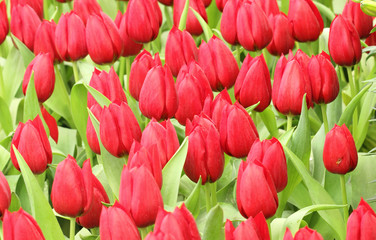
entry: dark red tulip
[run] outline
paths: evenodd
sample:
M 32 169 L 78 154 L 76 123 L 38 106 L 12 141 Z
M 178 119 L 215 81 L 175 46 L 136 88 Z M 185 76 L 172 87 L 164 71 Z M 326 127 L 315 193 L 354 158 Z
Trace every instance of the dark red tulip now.
M 81 18 L 85 25 L 86 25 L 88 20 L 90 16 L 94 14 L 99 16 L 102 10 L 101 7 L 97 1 L 98 0 L 74 0 L 73 11 Z
M 366 38 L 365 43 L 369 46 L 375 46 L 376 44 L 376 32 L 374 32 L 370 34 L 369 37 Z
M 99 154 L 101 153 L 100 149 L 100 145 L 98 139 L 98 137 L 93 125 L 90 116 L 88 119 L 86 131 L 87 140 L 89 145 L 91 149 L 94 153 Z M 97 102 L 90 107 L 90 110 L 98 121 L 101 122 L 101 117 L 102 109 L 101 107 Z
M 226 105 L 222 111 L 219 130 L 221 139 L 221 145 L 224 151 L 229 155 L 239 158 L 246 157 L 250 150 L 253 143 L 259 136 L 256 128 L 254 124 L 252 119 L 246 111 L 237 101 L 234 105 Z
M 0 218 L 2 218 L 5 212 L 9 207 L 11 202 L 11 191 L 8 183 L 7 180 L 2 172 L 0 170 Z
M 22 88 L 24 95 L 26 95 L 27 89 L 32 74 L 33 72 L 34 82 L 35 88 L 39 102 L 43 103 L 45 101 L 52 95 L 55 85 L 55 75 L 53 62 L 51 57 L 49 53 L 40 53 L 31 61 L 27 68 L 25 72 L 23 81 Z
M 219 133 L 213 122 L 204 114 L 201 115 L 194 117 L 192 122 L 188 120 L 186 128 L 186 136 L 189 136 L 190 143 L 188 147 L 188 151 L 184 167 L 184 171 L 189 178 L 196 183 L 201 176 L 203 186 L 207 181 L 214 182 L 222 176 L 224 165 L 224 155 L 221 146 Z
M 6 7 L 6 3 L 7 2 L 4 1 L 0 2 L 0 44 L 1 44 L 5 41 L 7 34 L 8 36 L 9 30 L 9 24 Z
M 206 115 L 210 116 L 214 123 L 218 130 L 219 128 L 220 130 L 220 124 L 222 116 L 222 112 L 225 107 L 225 106 L 233 104 L 232 103 L 231 99 L 227 91 L 227 89 L 224 89 L 216 96 L 214 100 L 210 99 L 212 98 L 206 98 L 205 103 L 203 111 Z
M 37 29 L 35 34 L 34 49 L 34 54 L 37 55 L 40 53 L 49 53 L 52 60 L 55 61 L 61 61 L 61 59 L 57 52 L 55 44 L 55 36 L 56 24 L 53 20 L 51 21 L 43 20 L 42 22 Z
M 125 15 L 122 15 L 121 11 L 118 11 L 118 13 L 115 19 L 115 23 L 119 30 L 119 32 L 123 42 L 123 51 L 122 56 L 126 57 L 131 56 L 137 55 L 141 50 L 143 47 L 143 45 L 135 42 L 135 41 L 130 38 L 128 34 L 126 29 L 127 27 L 126 19 Z
M 247 157 L 247 161 L 258 161 L 264 165 L 268 169 L 270 173 L 276 188 L 277 192 L 281 192 L 286 186 L 288 181 L 287 171 L 287 167 L 285 154 L 282 146 L 276 138 L 272 138 L 271 140 L 265 140 L 261 142 L 260 140 L 256 140 L 253 145 Z
M 360 202 L 358 206 L 351 214 L 348 220 L 347 225 L 347 231 L 346 240 L 356 239 L 367 240 L 376 239 L 376 229 L 372 226 L 376 226 L 376 215 L 370 205 L 361 198 Z
M 270 75 L 268 67 L 263 56 L 263 55 L 253 58 L 248 54 L 244 61 L 238 76 L 236 80 L 234 91 L 236 98 L 243 107 L 248 107 L 259 102 L 261 103 L 255 108 L 255 111 L 261 112 L 265 110 L 269 105 L 271 100 L 272 94 Z
M 210 4 L 211 4 L 212 0 L 201 0 L 203 3 L 206 9 Z
M 272 16 L 270 15 L 275 15 L 279 14 L 280 11 L 279 10 L 278 4 L 276 0 L 255 0 L 263 10 L 267 17 Z
M 179 148 L 179 143 L 176 131 L 170 120 L 167 120 L 161 123 L 158 122 L 154 119 L 152 119 L 144 130 L 142 134 L 141 145 L 145 147 L 149 147 L 157 143 L 158 152 L 159 154 L 158 158 L 161 164 L 162 169 Z
M 273 180 L 271 175 L 269 171 L 263 164 L 256 160 L 252 161 L 247 160 L 246 162 L 242 161 L 239 168 L 238 175 L 236 190 L 236 197 L 238 208 L 240 212 L 245 218 L 254 217 L 261 211 L 267 219 L 271 217 L 275 214 L 278 206 L 278 199 L 277 194 Z
M 267 49 L 272 55 L 279 56 L 282 54 L 288 54 L 290 50 L 292 50 L 295 44 L 295 40 L 293 36 L 293 31 L 291 22 L 289 21 L 287 17 L 284 13 L 281 12 L 275 15 L 270 15 L 268 19 L 272 29 L 273 29 L 273 38 L 269 45 L 268 44 Z
M 154 67 L 148 71 L 141 89 L 139 97 L 139 106 L 141 113 L 145 116 L 149 118 L 154 118 L 158 121 L 162 119 L 170 118 L 174 116 L 177 110 L 178 106 L 178 99 L 174 80 L 171 72 L 168 66 L 166 65 L 163 67 L 160 65 Z
M 57 123 L 55 119 L 42 105 L 40 109 L 44 120 L 48 127 L 51 138 L 57 143 L 58 141 L 58 137 L 59 135 Z
M 130 0 L 128 4 L 127 10 L 125 14 L 126 28 L 127 33 L 130 38 L 137 42 L 143 43 L 147 43 L 152 41 L 157 38 L 159 32 L 159 28 L 162 23 L 162 14 L 158 4 L 157 0 Z
M 166 44 L 166 51 L 165 55 L 166 63 L 170 68 L 173 75 L 177 76 L 181 67 L 184 65 L 186 65 L 193 60 L 198 61 L 198 51 L 194 40 L 189 32 L 185 30 L 181 31 L 176 27 L 174 25 L 169 33 Z
M 69 12 L 61 16 L 57 25 L 55 33 L 55 40 L 57 51 L 61 58 L 65 61 L 76 61 L 87 56 L 88 52 L 87 48 L 86 41 L 85 25 L 81 18 L 74 12 Z
M 51 199 L 54 210 L 61 215 L 74 218 L 80 216 L 89 210 L 92 202 L 93 192 L 93 182 L 90 161 L 86 159 L 81 170 L 76 161 L 72 156 L 68 155 L 67 158 L 58 164 L 52 186 L 51 195 Z
M 129 79 L 129 90 L 131 95 L 138 101 L 140 92 L 146 76 L 149 70 L 154 67 L 159 65 L 160 67 L 162 64 L 159 56 L 157 52 L 153 59 L 151 54 L 148 51 L 144 50 L 139 54 L 137 56 L 131 66 L 130 74 Z
M 28 5 L 33 9 L 40 19 L 43 19 L 43 0 L 12 0 L 10 1 L 11 5 L 11 12 L 14 10 L 12 9 L 18 5 Z
M 225 226 L 225 239 L 228 240 L 270 240 L 270 237 L 267 223 L 265 218 L 262 212 L 259 212 L 254 218 L 250 217 L 245 221 L 240 223 L 236 229 L 235 228 L 230 220 L 227 219 Z
M 131 240 L 141 240 L 140 232 L 139 234 L 137 227 L 132 219 L 126 212 L 122 206 L 118 202 L 114 202 L 116 203 L 111 207 L 107 208 L 103 206 L 100 218 L 99 230 L 100 232 L 100 240 L 114 240 L 121 239 L 125 237 Z
M 110 100 L 112 102 L 116 101 L 121 102 L 127 102 L 126 96 L 122 87 L 118 76 L 115 71 L 113 67 L 110 68 L 109 73 L 95 69 L 91 79 L 89 85 L 97 90 Z M 88 93 L 88 97 L 87 104 L 90 109 L 95 103 L 97 103 L 90 93 Z
M 52 161 L 52 152 L 50 144 L 48 140 L 47 135 L 42 122 L 39 115 L 33 120 L 29 120 L 25 123 L 19 123 L 12 140 L 12 145 L 14 145 L 23 157 L 25 161 L 28 165 L 31 171 L 35 174 L 39 174 L 44 172 Z M 10 152 L 12 162 L 16 169 L 20 170 L 18 162 L 12 146 Z
M 11 29 L 11 33 L 27 46 L 33 52 L 34 45 L 35 33 L 41 21 L 36 12 L 28 5 L 18 5 L 13 7 L 12 6 L 11 17 L 10 27 Z
M 106 148 L 108 152 L 117 157 L 120 157 L 128 153 L 129 153 L 133 140 L 139 141 L 141 137 L 141 130 L 135 116 L 128 105 L 124 102 L 119 103 L 115 102 L 109 105 L 109 107 L 105 106 L 102 112 L 100 124 L 100 136 L 102 144 Z
M 164 5 L 168 6 L 172 6 L 173 2 L 173 0 L 159 0 L 157 1 Z
M 62 3 L 68 2 L 71 2 L 73 0 L 55 0 Z
M 323 153 L 323 159 L 325 167 L 329 172 L 339 174 L 345 174 L 352 171 L 356 168 L 358 160 L 358 156 L 356 146 L 353 137 L 345 124 L 341 126 L 335 124 L 334 128 L 327 133 L 325 140 L 324 148 Z
M 186 21 L 186 31 L 193 35 L 200 35 L 203 31 L 203 30 L 199 22 L 195 16 L 192 10 L 188 9 L 188 15 Z M 174 0 L 173 9 L 173 16 L 174 26 L 178 28 L 180 21 L 181 17 L 185 4 L 186 0 Z M 203 0 L 190 0 L 189 3 L 189 7 L 193 9 L 200 14 L 201 17 L 207 22 L 208 22 L 208 20 Z
M 307 226 L 305 227 L 298 230 L 300 231 L 296 232 L 294 239 L 289 229 L 287 228 L 283 239 L 286 240 L 308 240 L 306 239 L 313 240 L 324 240 L 322 236 L 315 230 L 313 230 L 307 227 Z
M 35 220 L 30 214 L 26 212 L 22 208 L 17 211 L 11 213 L 6 210 L 4 215 L 3 226 L 3 240 L 22 240 L 26 239 L 31 240 L 45 240 L 42 232 L 39 226 Z
M 210 84 L 213 91 L 220 91 L 226 88 L 230 88 L 234 85 L 239 72 L 239 68 L 235 59 L 230 49 L 226 46 L 222 40 L 214 36 L 213 36 L 208 43 L 202 42 L 199 49 L 198 62 L 201 67 L 205 73 L 208 79 Z
M 293 35 L 295 39 L 300 42 L 304 42 L 313 41 L 317 40 L 322 32 L 324 27 L 324 23 L 320 13 L 314 3 L 310 0 L 291 0 L 289 4 L 289 8 L 288 17 L 293 26 Z
M 225 6 L 228 1 L 229 0 L 215 0 L 216 2 L 217 7 L 219 11 L 223 12 L 223 10 Z
M 91 58 L 95 63 L 100 64 L 107 63 L 111 63 L 118 59 L 122 55 L 123 43 L 119 31 L 115 24 L 109 16 L 102 12 L 101 11 L 100 15 L 91 15 L 88 19 L 86 27 L 86 40 L 88 52 Z
M 163 201 L 159 187 L 150 171 L 144 166 L 130 168 L 125 166 L 121 175 L 119 198 L 120 204 L 124 207 L 126 211 L 133 219 L 138 227 L 145 227 L 155 223 L 159 207 L 160 208 L 163 208 Z
M 312 56 L 312 57 L 308 65 L 308 72 L 311 83 L 312 89 L 312 97 L 314 102 L 318 104 L 323 103 L 327 104 L 335 100 L 339 92 L 339 84 L 337 74 L 335 69 L 330 60 L 330 56 L 324 52 L 320 53 L 322 54 L 316 56 Z
M 208 80 L 205 74 L 199 65 L 193 60 L 189 65 L 185 65 L 181 68 L 176 81 L 176 87 L 178 96 L 178 100 L 179 104 L 175 117 L 179 122 L 180 124 L 185 125 L 188 119 L 192 121 L 194 116 L 200 114 L 202 111 L 206 97 L 213 99 L 213 94 Z
M 349 21 L 353 23 L 357 31 L 360 38 L 367 38 L 370 34 L 371 29 L 372 31 L 373 25 L 373 17 L 367 15 L 361 10 L 359 2 L 347 1 L 342 13 L 342 16 L 348 19 Z
M 356 64 L 360 61 L 362 53 L 360 39 L 356 29 L 354 25 L 348 20 L 341 15 L 337 15 L 335 19 L 332 22 L 330 28 L 328 45 L 330 54 L 336 64 L 343 66 L 351 66 Z

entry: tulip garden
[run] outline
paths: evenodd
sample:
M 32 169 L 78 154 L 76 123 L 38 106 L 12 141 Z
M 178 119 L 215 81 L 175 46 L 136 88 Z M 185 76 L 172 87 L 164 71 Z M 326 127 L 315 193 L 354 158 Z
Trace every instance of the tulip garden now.
M 195 0 L 1 0 L 0 8 L 0 238 L 4 240 L 198 240 L 376 240 L 376 30 L 376 0 Z

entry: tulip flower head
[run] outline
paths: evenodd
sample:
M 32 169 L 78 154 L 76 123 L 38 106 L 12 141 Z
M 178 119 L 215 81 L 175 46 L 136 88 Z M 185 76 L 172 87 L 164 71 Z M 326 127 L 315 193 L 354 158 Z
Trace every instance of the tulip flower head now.
M 56 24 L 52 19 L 51 21 L 43 20 L 42 22 L 36 30 L 35 34 L 34 49 L 34 54 L 37 55 L 40 53 L 49 53 L 52 60 L 57 62 L 62 60 L 57 52 L 57 51 L 55 43 L 55 38 Z
M 186 31 L 193 35 L 200 35 L 203 31 L 203 30 L 199 22 L 193 13 L 193 11 L 189 9 L 188 11 L 188 15 L 186 21 Z M 186 0 L 174 0 L 173 9 L 173 17 L 174 27 L 178 27 L 180 22 L 182 13 L 185 5 Z M 203 0 L 190 0 L 189 3 L 189 8 L 193 9 L 200 14 L 200 16 L 206 21 L 204 22 L 208 22 L 208 19 Z
M 360 202 L 358 206 L 351 214 L 348 220 L 347 225 L 347 231 L 346 240 L 355 239 L 370 240 L 376 238 L 376 229 L 372 226 L 376 226 L 376 215 L 370 205 L 361 198 Z
M 0 4 L 0 44 L 4 42 L 9 32 L 9 24 L 6 7 L 6 1 L 1 1 Z
M 370 34 L 371 31 L 373 27 L 373 17 L 366 15 L 360 8 L 361 2 L 347 1 L 342 13 L 342 16 L 346 18 L 353 23 L 358 33 L 360 38 L 367 38 Z
M 7 180 L 2 172 L 0 172 L 0 218 L 2 218 L 5 212 L 9 207 L 11 202 L 11 191 Z
M 42 232 L 38 224 L 34 218 L 28 213 L 21 208 L 17 211 L 11 213 L 6 210 L 4 215 L 3 224 L 3 240 L 22 240 L 26 239 L 31 240 L 45 240 Z
M 260 212 L 254 217 L 250 217 L 245 221 L 240 223 L 236 229 L 235 228 L 230 220 L 227 219 L 225 226 L 225 239 L 228 240 L 270 240 L 270 237 L 267 223 L 265 218 L 262 212 Z
M 283 240 L 324 240 L 322 236 L 316 231 L 311 229 L 306 226 L 306 227 L 299 229 L 298 233 L 297 231 L 294 237 L 293 237 L 291 232 L 287 227 Z

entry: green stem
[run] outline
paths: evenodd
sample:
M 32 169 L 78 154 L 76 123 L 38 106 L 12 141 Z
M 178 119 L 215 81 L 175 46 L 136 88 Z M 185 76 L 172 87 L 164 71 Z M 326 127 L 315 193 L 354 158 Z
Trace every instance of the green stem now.
M 324 102 L 322 105 L 321 103 L 321 107 L 323 122 L 324 122 L 325 134 L 327 134 L 329 130 L 328 124 L 327 111 L 327 106 Z
M 71 11 L 72 9 L 73 11 L 73 1 L 69 1 L 68 4 L 68 5 Z
M 129 94 L 130 94 L 129 85 L 129 80 L 130 74 L 131 64 L 130 57 L 126 57 L 125 61 L 126 71 L 126 89 Z
M 43 0 L 43 5 L 44 19 L 49 19 L 48 16 L 49 18 L 48 13 L 48 1 L 46 0 L 44 2 Z
M 144 228 L 139 228 L 140 233 L 141 235 L 141 239 L 145 239 L 148 233 L 148 228 L 146 227 Z
M 211 205 L 211 196 L 210 198 L 211 192 L 211 188 L 209 183 L 207 183 L 203 186 L 205 186 L 206 202 L 206 211 L 209 212 L 212 206 Z
M 286 131 L 289 131 L 291 129 L 292 125 L 293 115 L 289 114 L 288 116 L 287 114 L 287 126 Z
M 75 218 L 71 218 L 70 221 L 70 240 L 74 240 L 75 238 L 75 227 L 76 223 Z
M 120 57 L 120 61 L 119 76 L 120 82 L 123 88 L 124 88 L 125 84 L 124 83 L 125 65 L 125 59 L 127 58 L 123 57 Z
M 90 162 L 91 166 L 94 166 L 93 157 L 92 152 L 88 144 L 84 144 L 85 146 L 85 150 L 87 158 L 91 161 Z
M 236 45 L 236 54 L 235 58 L 236 56 L 236 61 L 237 61 L 239 68 L 241 66 L 240 57 L 240 45 Z
M 211 206 L 213 207 L 217 205 L 217 195 L 216 197 L 217 192 L 216 189 L 217 191 L 217 186 L 216 182 L 212 183 L 206 183 L 210 185 L 211 193 L 211 204 L 212 202 Z
M 345 179 L 345 175 L 342 175 L 341 173 L 340 177 L 340 181 L 342 192 L 342 200 L 344 205 L 347 205 L 344 208 L 344 218 L 346 224 L 349 216 L 347 202 L 346 185 Z
M 73 69 L 74 78 L 76 83 L 79 81 L 79 77 L 78 72 L 77 62 L 73 61 L 72 63 Z
M 307 47 L 308 47 L 309 56 L 310 58 L 313 54 L 314 55 L 313 47 L 312 46 L 312 42 L 308 41 L 310 42 L 306 42 Z
M 357 95 L 356 88 L 356 84 L 352 74 L 352 70 L 351 67 L 346 67 L 348 75 L 349 81 L 350 86 L 351 98 L 353 98 Z M 353 116 L 353 135 L 356 135 L 358 122 L 358 108 L 355 108 Z
M 172 16 L 171 18 L 171 13 L 168 6 L 164 6 L 164 11 L 166 19 L 167 24 L 170 30 L 171 29 L 173 25 Z

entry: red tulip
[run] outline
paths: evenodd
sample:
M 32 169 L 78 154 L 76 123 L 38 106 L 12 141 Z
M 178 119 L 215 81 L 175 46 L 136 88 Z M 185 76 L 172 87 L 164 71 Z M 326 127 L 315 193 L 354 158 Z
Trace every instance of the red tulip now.
M 160 64 L 160 66 L 156 66 L 149 70 L 146 76 L 140 92 L 139 99 L 139 106 L 141 113 L 145 116 L 149 118 L 154 118 L 158 121 L 162 119 L 170 118 L 174 116 L 177 110 L 178 106 L 178 99 L 174 80 L 171 72 L 168 66 L 166 64 L 163 68 Z
M 248 107 L 259 102 L 261 103 L 255 108 L 255 111 L 263 112 L 269 105 L 271 100 L 272 94 L 270 75 L 268 67 L 263 56 L 263 55 L 253 58 L 248 54 L 243 63 L 242 67 L 236 80 L 234 92 L 236 98 L 243 107 Z
M 322 32 L 324 27 L 324 23 L 320 13 L 314 3 L 310 0 L 291 0 L 289 7 L 288 18 L 293 26 L 293 35 L 295 39 L 300 42 L 304 42 L 313 41 L 317 40 Z
M 205 74 L 201 68 L 196 62 L 192 61 L 189 65 L 185 65 L 181 68 L 176 81 L 176 87 L 178 96 L 178 100 L 179 104 L 175 117 L 179 122 L 180 124 L 185 125 L 187 120 L 193 120 L 193 117 L 201 113 L 203 108 L 206 97 L 213 98 L 213 94 L 208 80 Z
M 160 67 L 162 64 L 159 56 L 157 52 L 153 59 L 151 55 L 148 51 L 144 50 L 139 54 L 137 56 L 131 66 L 130 74 L 129 79 L 129 90 L 131 95 L 138 101 L 140 92 L 146 76 L 149 70 L 154 67 L 159 65 Z
M 200 35 L 203 31 L 203 30 L 199 22 L 193 13 L 193 11 L 189 9 L 188 11 L 188 15 L 186 21 L 186 31 L 193 35 Z M 174 26 L 178 28 L 180 21 L 181 17 L 185 4 L 186 0 L 174 0 L 173 9 L 173 16 Z M 200 14 L 201 17 L 207 22 L 208 22 L 208 20 L 203 0 L 190 0 L 189 3 L 189 7 L 193 9 Z
M 374 32 L 370 34 L 365 41 L 365 43 L 369 46 L 375 46 L 376 44 L 376 32 Z
M 86 159 L 81 170 L 76 161 L 72 156 L 68 155 L 68 157 L 63 161 L 59 163 L 56 169 L 55 177 L 52 185 L 51 196 L 52 204 L 56 212 L 62 215 L 74 218 L 80 216 L 89 210 L 92 202 L 93 192 L 93 182 L 90 161 Z
M 49 129 L 49 132 L 52 139 L 57 143 L 58 141 L 58 137 L 59 135 L 57 123 L 55 119 L 42 105 L 40 109 L 41 109 L 41 111 L 43 118 Z
M 8 36 L 9 30 L 9 24 L 6 7 L 6 3 L 7 2 L 4 1 L 0 2 L 0 44 L 1 44 L 5 41 L 7 34 Z
M 101 11 L 102 11 L 101 7 L 97 1 L 95 0 L 74 0 L 73 11 L 81 18 L 85 25 L 86 25 L 88 20 L 91 15 L 100 15 Z
M 11 13 L 15 7 L 19 5 L 28 5 L 33 9 L 40 19 L 43 19 L 43 0 L 12 0 L 10 1 L 11 5 Z
M 93 125 L 90 116 L 88 119 L 86 131 L 87 140 L 90 147 L 93 152 L 97 154 L 101 154 L 99 140 L 98 142 L 98 137 Z M 97 102 L 90 107 L 90 110 L 98 121 L 101 122 L 101 118 L 102 110 L 103 110 L 99 104 Z
M 3 240 L 24 240 L 26 239 L 31 240 L 45 240 L 42 232 L 39 226 L 35 220 L 30 214 L 26 212 L 22 208 L 17 211 L 10 214 L 6 209 L 3 222 Z
M 187 65 L 190 61 L 194 60 L 197 61 L 198 57 L 198 51 L 194 40 L 188 31 L 185 30 L 181 31 L 176 27 L 174 25 L 169 33 L 166 44 L 166 54 L 165 52 L 166 63 L 170 68 L 173 75 L 177 76 L 180 70 L 183 65 Z
M 246 160 L 246 162 L 242 161 L 239 168 L 238 175 L 236 190 L 236 197 L 238 208 L 240 212 L 245 218 L 254 217 L 261 211 L 266 218 L 272 217 L 275 213 L 277 209 L 278 205 L 278 199 L 277 194 L 273 180 L 269 170 L 265 167 L 257 160 L 253 161 Z
M 159 0 L 157 1 L 164 5 L 168 6 L 172 6 L 173 4 L 173 0 Z
M 74 12 L 69 12 L 61 16 L 57 25 L 55 33 L 55 40 L 56 46 L 58 53 L 63 60 L 68 61 L 76 61 L 87 56 L 88 52 L 86 42 L 86 38 L 85 27 L 84 23 L 78 15 Z
M 225 239 L 228 240 L 270 240 L 269 232 L 267 223 L 265 218 L 262 212 L 259 212 L 254 218 L 250 217 L 245 221 L 240 223 L 236 229 L 234 227 L 231 221 L 227 219 L 225 226 Z
M 35 88 L 39 102 L 43 103 L 52 95 L 55 85 L 55 75 L 53 62 L 51 58 L 49 53 L 40 53 L 31 61 L 26 70 L 25 73 L 22 85 L 22 89 L 25 96 L 26 95 L 27 89 L 30 79 L 32 73 L 34 73 L 34 82 Z
M 286 232 L 284 238 L 284 240 L 305 240 L 309 239 L 310 240 L 323 240 L 323 237 L 316 231 L 311 229 L 306 226 L 306 227 L 300 229 L 298 230 L 300 231 L 296 232 L 294 239 L 289 229 L 287 227 Z
M 359 2 L 347 1 L 342 13 L 342 16 L 346 18 L 351 22 L 353 23 L 358 33 L 360 38 L 367 38 L 370 34 L 371 29 L 372 31 L 373 25 L 373 17 L 367 15 L 361 10 Z
M 288 54 L 290 50 L 292 50 L 295 44 L 295 40 L 293 36 L 293 30 L 291 22 L 290 22 L 285 14 L 281 12 L 281 13 L 274 15 L 269 16 L 269 22 L 273 31 L 273 38 L 269 45 L 268 44 L 267 49 L 272 55 L 279 56 L 282 54 Z
M 223 12 L 223 10 L 225 6 L 228 1 L 229 0 L 216 0 L 216 4 L 219 11 L 222 12 Z
M 202 42 L 199 49 L 198 62 L 201 67 L 207 76 L 212 89 L 212 90 L 216 91 L 220 91 L 226 88 L 230 88 L 234 85 L 239 72 L 239 68 L 235 59 L 230 49 L 225 45 L 223 41 L 218 38 L 213 36 L 208 43 Z
M 376 229 L 372 226 L 376 226 L 376 215 L 370 205 L 361 198 L 360 202 L 358 206 L 351 214 L 348 220 L 347 225 L 347 231 L 346 240 L 356 239 L 365 240 L 370 240 L 376 238 Z
M 106 148 L 108 152 L 117 157 L 120 157 L 128 153 L 129 153 L 133 140 L 139 141 L 141 137 L 141 130 L 138 123 L 136 118 L 128 105 L 124 102 L 119 103 L 115 102 L 109 105 L 109 107 L 105 106 L 102 112 L 100 124 L 100 136 L 102 144 Z
M 276 15 L 280 13 L 277 1 L 275 0 L 255 0 L 263 10 L 267 17 L 271 16 L 272 15 Z
M 330 54 L 336 64 L 343 66 L 351 66 L 356 64 L 360 61 L 362 52 L 361 48 L 360 39 L 356 29 L 354 25 L 348 20 L 341 15 L 338 15 L 332 22 L 330 28 L 328 45 Z
M 163 208 L 163 202 L 161 194 L 159 187 L 154 178 L 150 172 L 144 165 L 139 167 L 135 167 L 131 169 L 124 167 L 121 176 L 120 189 L 119 196 L 120 204 L 124 207 L 126 211 L 133 219 L 138 227 L 145 227 L 154 224 L 159 208 Z
M 40 53 L 49 53 L 52 60 L 55 61 L 61 61 L 60 57 L 57 52 L 55 44 L 55 36 L 56 24 L 53 20 L 51 21 L 43 20 L 42 22 L 37 29 L 35 33 L 34 50 L 34 54 L 37 55 Z
M 9 207 L 11 202 L 11 191 L 8 183 L 7 180 L 2 172 L 0 170 L 0 218 L 2 218 L 5 212 Z
M 19 123 L 12 140 L 12 145 L 14 145 L 23 157 L 25 161 L 28 165 L 31 170 L 34 174 L 39 174 L 44 172 L 52 161 L 52 152 L 50 144 L 48 140 L 47 135 L 42 122 L 39 115 L 33 120 L 29 120 L 25 123 Z M 10 152 L 12 162 L 16 169 L 20 170 L 18 162 L 12 146 Z
M 203 112 L 210 117 L 213 121 L 218 130 L 219 128 L 220 130 L 220 125 L 222 116 L 222 112 L 225 107 L 225 106 L 233 104 L 232 103 L 231 99 L 227 91 L 227 89 L 223 89 L 216 97 L 213 101 L 210 97 L 206 99 L 204 107 Z
M 328 132 L 326 136 L 325 141 L 323 153 L 323 159 L 325 167 L 329 172 L 339 174 L 345 174 L 352 171 L 356 168 L 358 160 L 358 156 L 356 146 L 353 137 L 345 124 L 341 126 L 335 124 L 334 128 Z

